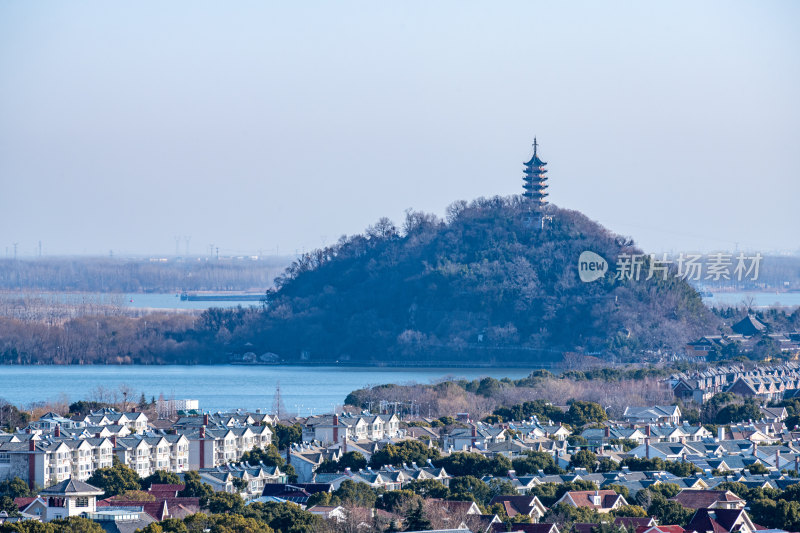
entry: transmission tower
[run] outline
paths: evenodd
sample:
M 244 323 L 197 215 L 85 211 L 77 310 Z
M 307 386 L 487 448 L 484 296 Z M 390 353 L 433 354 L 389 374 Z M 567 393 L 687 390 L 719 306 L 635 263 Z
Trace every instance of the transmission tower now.
M 276 384 L 276 388 L 273 401 L 273 406 L 272 410 L 274 415 L 280 420 L 286 415 L 286 411 L 285 406 L 282 399 L 279 379 Z

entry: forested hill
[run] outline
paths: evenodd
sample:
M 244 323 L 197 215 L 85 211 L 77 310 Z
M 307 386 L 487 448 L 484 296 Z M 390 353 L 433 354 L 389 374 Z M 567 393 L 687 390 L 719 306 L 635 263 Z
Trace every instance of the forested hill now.
M 340 239 L 339 244 L 305 255 L 276 280 L 276 288 L 268 294 L 269 305 L 264 312 L 218 317 L 207 322 L 207 334 L 224 326 L 221 337 L 230 346 L 246 346 L 255 353 L 275 353 L 284 361 L 391 363 L 414 362 L 458 362 L 531 363 L 559 359 L 563 352 L 602 352 L 630 359 L 645 350 L 674 349 L 700 334 L 715 330 L 716 321 L 691 286 L 671 274 L 667 280 L 642 276 L 639 281 L 614 281 L 614 263 L 620 253 L 640 253 L 634 246 L 577 212 L 551 207 L 553 218 L 542 228 L 529 217 L 520 197 L 496 198 L 452 204 L 444 221 L 428 214 L 410 213 L 400 229 L 384 218 L 364 234 Z M 583 250 L 595 251 L 610 262 L 612 270 L 599 280 L 585 284 L 578 278 L 578 258 Z

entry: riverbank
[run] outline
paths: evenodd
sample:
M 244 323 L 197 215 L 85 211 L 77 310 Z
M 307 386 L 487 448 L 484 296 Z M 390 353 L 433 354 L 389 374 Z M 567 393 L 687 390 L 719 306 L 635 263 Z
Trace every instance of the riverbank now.
M 338 366 L 298 366 L 276 365 L 262 366 L 212 365 L 0 365 L 0 397 L 13 405 L 27 406 L 39 402 L 55 401 L 62 402 L 108 399 L 115 393 L 121 399 L 121 388 L 128 392 L 128 400 L 138 400 L 143 393 L 148 402 L 161 396 L 165 399 L 198 399 L 201 409 L 207 411 L 222 411 L 239 409 L 271 409 L 278 383 L 281 391 L 281 397 L 288 410 L 303 415 L 332 411 L 334 406 L 342 405 L 346 396 L 354 390 L 380 384 L 432 383 L 446 379 L 463 379 L 470 380 L 486 377 L 519 379 L 528 375 L 532 369 L 518 368 L 410 368 Z

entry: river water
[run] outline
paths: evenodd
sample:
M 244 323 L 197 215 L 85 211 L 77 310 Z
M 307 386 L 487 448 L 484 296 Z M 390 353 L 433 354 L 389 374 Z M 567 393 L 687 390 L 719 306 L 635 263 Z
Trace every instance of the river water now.
M 271 412 L 276 388 L 280 381 L 281 396 L 288 411 L 303 415 L 331 412 L 335 405 L 341 405 L 349 392 L 370 385 L 390 383 L 429 383 L 447 377 L 473 379 L 485 376 L 519 378 L 527 376 L 531 369 L 513 368 L 392 368 L 361 367 L 198 365 L 128 366 L 15 366 L 0 365 L 0 398 L 16 405 L 26 406 L 32 403 L 65 397 L 69 402 L 92 398 L 98 387 L 117 391 L 122 384 L 134 391 L 127 399 L 137 401 L 143 391 L 148 400 L 163 394 L 165 399 L 199 399 L 200 409 L 211 411 L 260 408 Z

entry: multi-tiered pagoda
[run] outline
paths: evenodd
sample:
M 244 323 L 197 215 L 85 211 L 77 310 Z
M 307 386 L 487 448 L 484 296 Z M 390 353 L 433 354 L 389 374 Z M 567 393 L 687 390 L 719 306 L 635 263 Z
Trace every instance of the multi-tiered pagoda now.
M 547 171 L 544 167 L 548 164 L 538 157 L 537 152 L 538 144 L 535 137 L 533 145 L 534 151 L 531 159 L 525 163 L 523 185 L 524 191 L 523 196 L 528 199 L 533 210 L 537 212 L 541 211 L 547 203 Z

